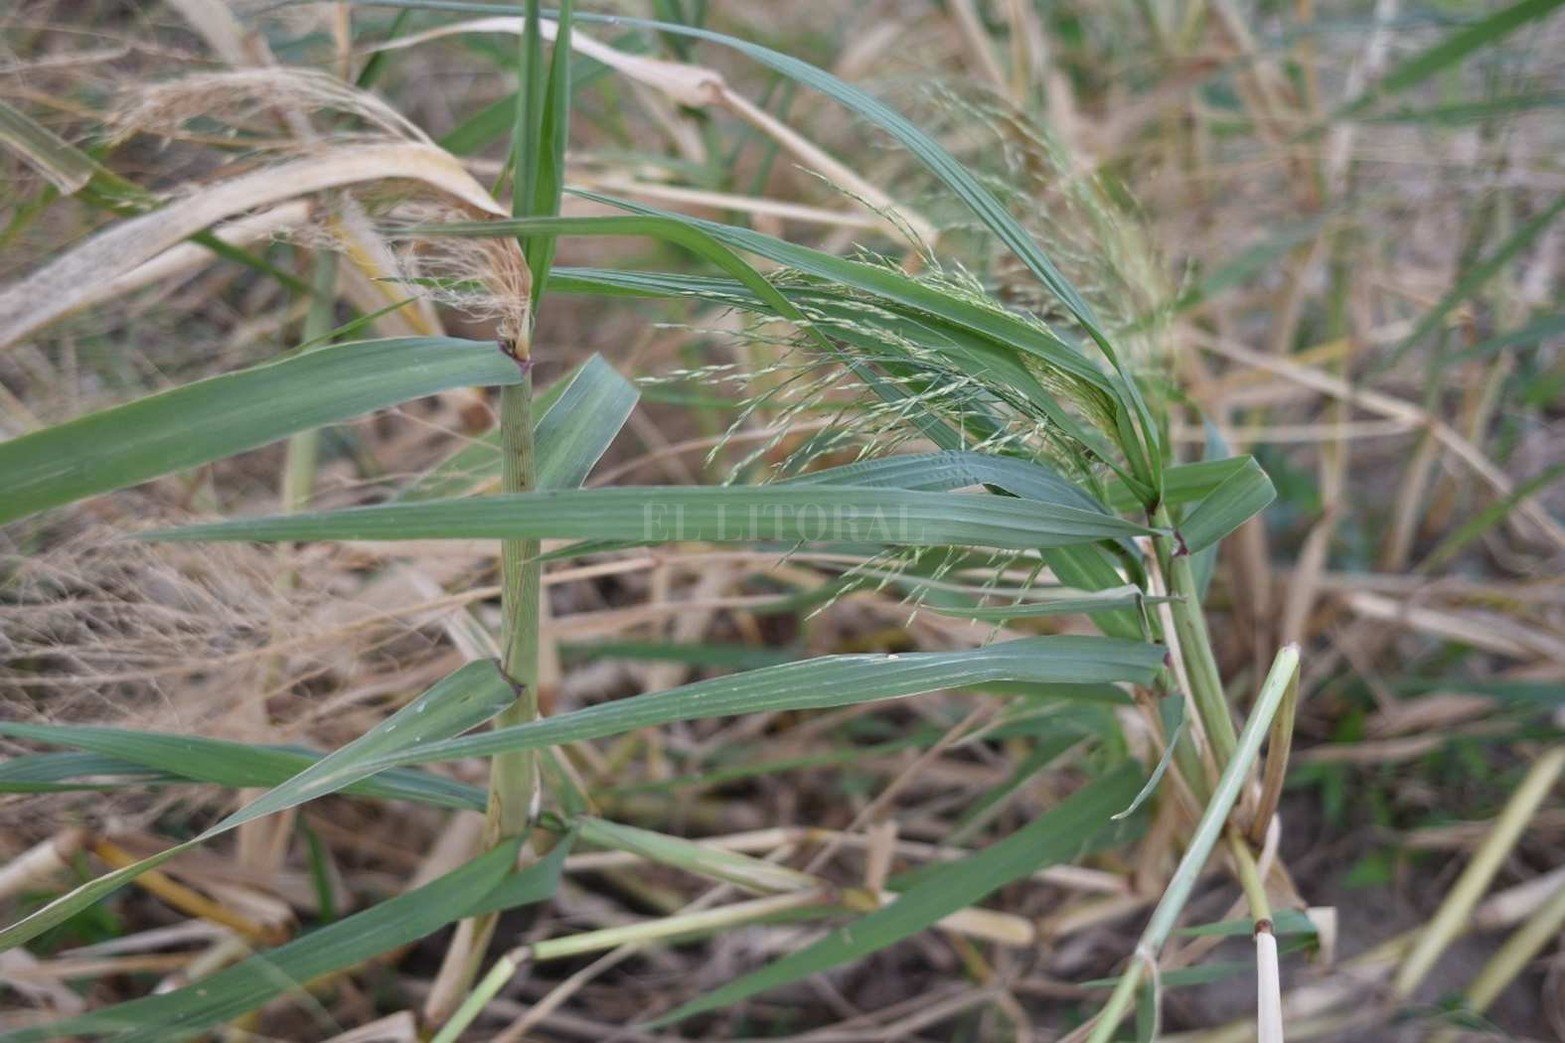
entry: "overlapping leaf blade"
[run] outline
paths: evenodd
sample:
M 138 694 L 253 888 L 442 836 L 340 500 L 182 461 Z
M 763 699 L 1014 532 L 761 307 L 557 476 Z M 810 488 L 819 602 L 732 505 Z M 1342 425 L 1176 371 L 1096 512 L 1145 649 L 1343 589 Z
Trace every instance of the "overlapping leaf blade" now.
M 329 973 L 341 970 L 411 943 L 445 925 L 479 912 L 542 901 L 554 893 L 570 843 L 568 837 L 541 861 L 515 872 L 518 842 L 506 842 L 436 880 L 169 993 L 149 996 L 48 1025 L 0 1035 L 2 1043 L 28 1043 L 70 1035 L 111 1035 L 119 1043 L 163 1043 L 187 1039 Z
M 87 752 L 75 755 L 45 754 L 13 758 L 0 764 L 0 792 L 29 792 L 35 784 L 63 784 L 63 780 L 104 775 L 124 777 L 126 784 L 160 781 L 200 782 L 235 788 L 271 787 L 293 778 L 325 756 L 305 748 L 251 744 L 193 736 L 84 725 L 56 725 L 0 721 L 0 734 L 13 738 L 69 747 Z M 423 772 L 393 771 L 343 787 L 343 793 L 383 799 L 396 799 L 452 808 L 483 809 L 483 794 L 477 787 Z
M 637 273 L 571 273 L 561 280 L 561 287 L 579 291 L 601 287 L 662 295 L 688 295 L 772 312 L 790 321 L 803 322 L 802 307 L 836 322 L 829 332 L 848 341 L 877 338 L 857 331 L 860 307 L 841 296 L 844 288 L 871 295 L 893 311 L 875 323 L 916 341 L 928 340 L 935 349 L 971 372 L 991 371 L 1027 395 L 1027 404 L 1079 439 L 1092 442 L 1095 435 L 1048 394 L 1014 356 L 1025 353 L 1073 384 L 1078 394 L 1092 396 L 1101 410 L 1125 412 L 1114 383 L 1083 355 L 1045 327 L 1005 311 L 925 283 L 890 268 L 846 259 L 743 228 L 707 221 L 593 193 L 577 193 L 583 197 L 631 211 L 634 216 L 458 222 L 418 229 L 427 234 L 486 236 L 547 232 L 565 235 L 651 235 L 694 248 L 738 278 L 737 284 L 664 275 L 653 279 Z M 825 289 L 774 288 L 739 260 L 736 251 L 757 255 L 824 281 Z M 822 346 L 831 348 L 820 333 L 805 325 Z
M 1160 646 L 1111 638 L 1060 635 L 1026 638 L 970 650 L 880 655 L 833 655 L 704 680 L 671 689 L 593 706 L 533 722 L 426 745 L 383 763 L 386 767 L 451 760 L 595 739 L 680 721 L 776 711 L 822 709 L 901 697 L 949 688 L 974 687 L 1008 681 L 1085 685 L 1119 682 L 1148 684 L 1163 666 L 1165 652 Z
M 759 540 L 869 542 L 909 546 L 968 545 L 1023 550 L 1067 545 L 1152 532 L 1144 526 L 1077 506 L 980 494 L 933 493 L 880 488 L 775 485 L 754 487 L 622 487 L 513 494 L 473 499 L 443 500 L 210 523 L 146 534 L 154 540 L 397 540 L 454 538 L 615 540 L 646 544 L 685 541 L 755 541 Z
M 60 923 L 139 876 L 191 848 L 256 819 L 348 787 L 385 768 L 387 760 L 405 752 L 456 735 L 494 716 L 514 699 L 514 691 L 492 661 L 478 661 L 461 668 L 357 740 L 319 760 L 192 839 L 84 884 L 0 932 L 0 950 L 11 948 Z
M 1038 462 L 986 453 L 956 450 L 877 458 L 812 472 L 779 484 L 791 486 L 813 485 L 888 488 L 916 491 L 945 491 L 969 486 L 994 485 L 1025 499 L 1069 505 L 1106 515 L 1108 511 L 1098 501 L 1050 467 Z
M 403 765 L 437 762 L 609 737 L 678 721 L 790 710 L 819 709 L 902 697 L 946 688 L 977 687 L 1013 682 L 1088 687 L 1122 682 L 1148 684 L 1164 663 L 1161 646 L 1113 638 L 1046 635 L 956 652 L 826 656 L 743 672 L 593 706 L 529 723 L 449 740 L 414 742 L 402 751 L 357 763 L 361 777 L 341 790 L 453 806 L 482 806 L 478 790 L 422 773 L 390 771 Z M 86 727 L 0 724 L 0 732 L 122 757 L 128 763 L 192 779 L 234 786 L 275 784 L 295 777 L 320 754 L 253 746 L 248 754 L 217 740 Z
M 934 925 L 944 917 L 976 903 L 1005 884 L 1021 879 L 1044 867 L 1076 857 L 1110 822 L 1110 816 L 1134 797 L 1141 780 L 1129 765 L 1101 778 L 1017 832 L 964 859 L 934 868 L 887 906 L 860 918 L 806 947 L 680 1007 L 655 1022 L 660 1025 L 739 1002 L 751 996 L 868 955 Z
M 622 428 L 639 399 L 639 391 L 600 355 L 595 355 L 535 399 L 536 480 L 539 488 L 572 488 L 581 485 Z M 498 436 L 493 433 L 466 446 L 408 486 L 398 497 L 405 502 L 464 495 L 498 481 L 500 470 Z
M 1268 476 L 1253 458 L 1245 457 L 1237 467 L 1214 488 L 1188 510 L 1179 524 L 1179 531 L 1189 552 L 1195 553 L 1212 546 L 1270 504 L 1277 494 Z
M 345 344 L 303 353 L 279 361 L 193 383 L 0 443 L 0 481 L 7 493 L 0 501 L 0 523 L 36 512 L 215 460 L 304 431 L 423 396 L 459 387 L 515 383 L 519 370 L 493 343 L 443 338 L 392 339 Z

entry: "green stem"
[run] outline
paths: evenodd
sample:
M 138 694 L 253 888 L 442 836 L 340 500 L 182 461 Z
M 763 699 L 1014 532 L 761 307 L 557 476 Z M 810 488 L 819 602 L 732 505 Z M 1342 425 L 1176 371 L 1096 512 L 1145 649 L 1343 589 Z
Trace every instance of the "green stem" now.
M 1171 607 L 1175 630 L 1191 687 L 1191 695 L 1212 748 L 1218 771 L 1223 770 L 1235 754 L 1237 736 L 1212 646 L 1211 638 L 1201 606 L 1201 597 L 1188 554 L 1159 539 L 1159 555 L 1173 600 Z M 1154 522 L 1161 527 L 1172 528 L 1172 522 L 1165 509 L 1159 508 Z
M 501 728 L 534 720 L 540 715 L 537 691 L 541 578 L 540 544 L 536 538 L 501 541 L 502 604 L 501 667 L 516 689 L 517 700 L 495 717 L 494 727 Z M 486 851 L 508 838 L 527 835 L 541 804 L 536 750 L 501 752 L 492 757 L 483 844 Z M 524 369 L 522 383 L 502 388 L 500 399 L 501 488 L 506 493 L 531 491 L 536 485 L 532 379 L 527 356 L 528 345 L 524 340 L 508 349 Z M 492 912 L 469 921 L 453 942 L 424 1011 L 425 1019 L 439 1023 L 451 1018 L 457 995 L 469 990 L 499 919 Z M 461 1009 L 467 1011 L 474 998 L 470 994 Z
M 1238 829 L 1230 825 L 1226 833 L 1235 872 L 1245 896 L 1254 922 L 1271 921 L 1273 917 L 1263 878 L 1253 853 Z
M 517 701 L 496 718 L 495 727 L 507 727 L 536 719 L 539 709 L 537 694 L 541 576 L 540 544 L 537 539 L 503 540 L 501 548 L 503 637 L 502 668 L 517 689 Z M 492 764 L 488 811 L 488 831 L 491 842 L 525 833 L 536 810 L 538 780 L 536 751 L 515 751 L 496 755 Z M 521 383 L 502 388 L 500 403 L 500 434 L 502 453 L 502 493 L 528 492 L 536 487 L 532 377 L 529 369 Z
M 320 436 L 319 428 L 293 434 L 287 443 L 283 476 L 280 491 L 281 510 L 285 513 L 295 513 L 307 506 L 313 491 L 318 467 Z M 312 296 L 301 331 L 302 343 L 309 344 L 325 340 L 333 329 L 337 269 L 336 254 L 325 249 L 316 254 L 311 287 Z
M 1235 755 L 1225 767 L 1176 871 L 1148 922 L 1135 951 L 1134 961 L 1125 969 L 1088 1038 L 1088 1043 L 1108 1043 L 1130 1008 L 1148 963 L 1155 961 L 1184 908 L 1195 883 L 1221 833 L 1228 829 L 1228 820 L 1277 711 L 1299 668 L 1299 653 L 1296 646 L 1285 646 L 1278 654 L 1258 694 L 1252 713 L 1236 746 Z

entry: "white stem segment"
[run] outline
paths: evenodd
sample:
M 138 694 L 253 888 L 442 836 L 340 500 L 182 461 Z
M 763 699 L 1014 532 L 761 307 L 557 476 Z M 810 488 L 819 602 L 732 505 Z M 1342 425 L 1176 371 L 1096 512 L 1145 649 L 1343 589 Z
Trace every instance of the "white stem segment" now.
M 1270 924 L 1265 922 L 1255 933 L 1257 964 L 1257 1043 L 1284 1043 L 1280 974 L 1277 943 Z

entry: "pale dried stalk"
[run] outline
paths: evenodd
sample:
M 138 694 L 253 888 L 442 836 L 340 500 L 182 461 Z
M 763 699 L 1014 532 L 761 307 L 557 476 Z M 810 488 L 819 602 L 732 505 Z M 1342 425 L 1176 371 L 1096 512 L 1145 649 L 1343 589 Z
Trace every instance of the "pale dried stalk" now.
M 398 277 L 401 272 L 395 252 L 387 241 L 375 230 L 370 219 L 355 199 L 341 197 L 327 227 L 341 246 L 350 264 L 342 274 L 339 291 L 367 314 L 382 310 L 392 304 L 407 300 L 410 295 L 408 288 Z M 439 335 L 443 329 L 434 301 L 429 294 L 416 294 L 412 301 L 376 320 L 384 329 L 386 319 L 394 319 L 414 335 Z M 452 393 L 458 402 L 471 401 L 471 392 Z
M 0 899 L 9 898 L 21 892 L 46 885 L 58 874 L 69 869 L 75 856 L 81 851 L 88 835 L 80 829 L 70 829 L 59 833 L 35 846 L 12 860 L 0 871 Z
M 780 847 L 807 843 L 813 845 L 836 838 L 845 849 L 865 848 L 870 842 L 866 835 L 808 827 L 773 827 L 765 829 L 703 839 L 699 844 L 720 850 L 744 853 L 768 851 Z M 1045 868 L 1031 875 L 1032 880 L 1071 890 L 1110 895 L 1128 895 L 1128 889 L 1121 876 L 1102 870 L 1063 865 Z M 570 855 L 566 861 L 567 871 L 588 871 L 642 864 L 646 859 L 634 852 L 606 851 Z M 932 861 L 955 861 L 971 855 L 971 850 L 959 847 L 899 839 L 895 842 L 894 853 L 905 858 Z
M 227 4 L 219 0 L 168 0 L 168 4 L 201 36 L 227 65 L 242 66 L 261 63 L 268 60 L 264 40 L 244 28 Z
M 1186 328 L 1190 338 L 1206 350 L 1285 378 L 1300 385 L 1390 418 L 1399 419 L 1429 430 L 1434 438 L 1471 469 L 1488 485 L 1502 496 L 1513 495 L 1515 483 L 1474 445 L 1449 426 L 1420 407 L 1386 394 L 1355 386 L 1338 377 L 1254 350 L 1226 338 L 1211 336 L 1200 330 Z M 1518 500 L 1517 509 L 1538 531 L 1559 548 L 1565 549 L 1565 529 L 1532 495 Z
M 1565 662 L 1565 642 L 1548 633 L 1490 614 L 1472 616 L 1426 608 L 1367 591 L 1342 594 L 1341 601 L 1359 616 L 1398 624 L 1436 637 L 1452 639 L 1498 654 L 1521 659 L 1545 658 L 1557 662 Z
M 1565 746 L 1556 746 L 1538 758 L 1497 819 L 1490 834 L 1449 893 L 1427 928 L 1420 932 L 1412 949 L 1399 967 L 1393 983 L 1394 994 L 1403 999 L 1411 997 L 1450 943 L 1464 931 L 1478 902 L 1537 810 L 1565 769 Z
M 258 943 L 268 945 L 279 944 L 285 937 L 285 933 L 274 927 L 257 922 L 210 899 L 200 892 L 177 881 L 166 871 L 152 870 L 135 879 L 135 885 L 155 895 L 169 905 L 182 912 L 226 927 Z M 92 853 L 113 870 L 132 865 L 137 859 L 109 840 L 100 838 L 92 847 Z
M 645 181 L 614 175 L 588 176 L 578 180 L 586 187 L 594 187 L 638 197 L 694 206 L 737 211 L 767 218 L 851 229 L 873 229 L 883 227 L 883 221 L 871 215 L 840 211 L 777 199 L 749 196 Z
M 1483 1013 L 1540 952 L 1565 928 L 1565 884 L 1560 884 L 1542 910 L 1507 939 L 1480 971 L 1462 994 L 1466 1010 L 1479 1014 Z M 1436 1037 L 1433 1043 L 1455 1043 L 1455 1031 L 1448 1030 Z
M 197 119 L 217 120 L 232 125 L 244 125 L 257 120 L 271 125 L 278 110 L 287 114 L 302 143 L 315 143 L 325 140 L 307 123 L 297 121 L 306 112 L 331 111 L 351 115 L 385 137 L 434 144 L 424 131 L 377 96 L 320 71 L 278 66 L 265 66 L 199 73 L 137 89 L 110 117 L 120 139 L 142 132 L 165 137 L 177 136 L 186 122 Z
M 155 928 L 61 951 L 60 956 L 80 957 L 152 951 L 193 942 L 212 941 L 232 934 L 225 928 L 199 920 L 187 920 L 170 926 Z
M 416 1019 L 410 1011 L 401 1011 L 330 1038 L 324 1043 L 419 1043 Z
M 1158 954 L 1180 916 L 1195 883 L 1221 832 L 1227 831 L 1229 818 L 1284 696 L 1294 682 L 1299 669 L 1299 649 L 1295 646 L 1285 646 L 1278 654 L 1261 688 L 1231 759 L 1227 763 L 1176 870 L 1143 931 L 1131 963 L 1122 973 L 1115 989 L 1100 1016 L 1091 1024 L 1090 1043 L 1108 1043 L 1130 1007 L 1142 975 L 1149 968 L 1156 974 Z M 1256 919 L 1269 919 L 1264 890 L 1259 887 L 1258 873 L 1239 873 L 1258 909 Z M 1249 853 L 1241 842 L 1235 846 L 1243 859 Z
M 81 306 L 96 284 L 119 277 L 218 222 L 253 209 L 270 206 L 313 193 L 368 182 L 407 180 L 419 182 L 479 212 L 505 217 L 505 213 L 451 155 L 435 147 L 413 143 L 392 143 L 338 148 L 327 153 L 258 170 L 212 186 L 151 213 L 116 224 L 0 292 L 0 347 L 6 346 Z
M 966 44 L 986 79 L 988 79 L 995 90 L 1003 95 L 1009 95 L 1007 78 L 995 53 L 994 46 L 984 26 L 982 18 L 976 8 L 973 0 L 953 0 L 950 4 L 950 14 Z M 1011 96 L 1013 101 L 1021 100 Z
M 15 154 L 64 195 L 73 195 L 91 181 L 98 169 L 88 157 L 58 139 L 51 133 L 5 103 L 0 101 L 0 145 L 6 152 Z
M 300 71 L 280 68 L 262 34 L 245 29 L 224 0 L 171 0 L 171 5 L 238 76 L 257 69 L 263 76 L 288 77 Z M 353 255 L 355 277 L 347 282 L 357 306 L 372 312 L 394 301 L 395 286 L 382 281 L 395 274 L 397 269 L 376 263 L 386 258 L 387 248 L 350 199 L 344 201 L 341 216 L 349 222 L 342 237 Z M 440 321 L 431 303 L 422 298 L 377 320 L 377 325 L 393 333 L 440 334 Z M 356 111 L 372 110 L 416 139 L 428 142 L 421 130 L 370 93 L 342 84 L 334 86 L 340 100 Z M 276 103 L 284 122 L 302 142 L 315 142 L 319 138 L 307 114 L 286 98 Z M 347 18 L 346 4 L 338 10 Z M 374 292 L 364 293 L 366 282 Z M 386 297 L 378 304 L 365 304 Z
M 206 267 L 215 257 L 206 246 L 193 243 L 181 243 L 128 271 L 94 287 L 88 296 L 77 305 L 80 309 L 102 301 L 115 299 L 155 283 L 175 280 Z M 212 230 L 213 237 L 231 246 L 244 247 L 285 234 L 306 224 L 311 218 L 311 204 L 301 200 L 253 213 L 218 226 Z
M 24 948 L 15 948 L 0 953 L 0 978 L 17 994 L 34 1002 L 46 1005 L 62 1016 L 78 1014 L 86 1010 L 86 1001 L 59 976 L 41 973 L 45 965 Z
M 878 187 L 728 86 L 722 74 L 712 68 L 624 53 L 573 28 L 570 41 L 573 49 L 606 65 L 634 81 L 656 89 L 682 106 L 703 109 L 715 106 L 724 108 L 770 137 L 802 163 L 860 201 L 880 219 L 880 226 L 920 248 L 935 238 L 936 230 L 926 219 L 900 206 Z M 469 33 L 501 33 L 521 35 L 525 19 L 512 16 L 497 16 L 448 24 L 378 45 L 377 50 L 401 49 L 447 36 Z M 552 40 L 557 29 L 553 21 L 542 22 L 543 39 Z
M 1286 779 L 1288 761 L 1291 752 L 1299 689 L 1299 677 L 1295 675 L 1274 720 L 1258 797 L 1248 832 L 1250 842 L 1259 847 L 1265 845 L 1272 829 Z

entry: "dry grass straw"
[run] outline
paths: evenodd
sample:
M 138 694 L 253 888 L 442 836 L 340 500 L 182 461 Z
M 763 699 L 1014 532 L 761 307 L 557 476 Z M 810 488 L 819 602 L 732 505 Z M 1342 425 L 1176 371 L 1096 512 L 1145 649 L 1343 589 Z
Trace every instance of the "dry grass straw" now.
M 1427 435 L 1420 465 L 1432 471 L 1449 458 L 1487 499 L 1509 497 L 1520 484 L 1483 423 L 1495 406 L 1470 398 L 1459 415 L 1418 401 L 1399 374 L 1369 387 L 1354 379 L 1356 361 L 1400 336 L 1376 327 L 1410 287 L 1439 286 L 1418 257 L 1363 271 L 1350 308 L 1350 329 L 1313 351 L 1289 351 L 1322 299 L 1317 288 L 1333 254 L 1323 233 L 1279 266 L 1280 287 L 1232 293 L 1203 307 L 1170 343 L 1198 346 L 1205 358 L 1181 358 L 1195 392 L 1236 447 L 1264 441 L 1318 473 L 1326 512 L 1313 519 L 1293 570 L 1275 567 L 1280 548 L 1243 542 L 1218 576 L 1218 596 L 1250 630 L 1219 641 L 1234 678 L 1273 636 L 1330 646 L 1329 629 L 1346 618 L 1368 638 L 1356 661 L 1334 658 L 1321 674 L 1372 673 L 1427 641 L 1459 641 L 1517 680 L 1558 678 L 1565 660 L 1557 586 L 1470 571 L 1460 578 L 1348 572 L 1337 553 L 1356 490 L 1378 489 L 1410 432 Z M 310 560 L 324 587 L 359 591 L 365 604 L 347 619 L 275 603 L 263 585 L 236 580 L 238 604 L 189 594 L 190 577 L 222 574 L 241 552 L 163 552 L 114 584 L 191 596 L 178 612 L 196 625 L 175 644 L 148 647 L 150 632 L 103 632 L 101 597 L 20 606 L 7 619 L 62 629 L 7 653 L 59 655 L 61 671 L 0 682 L 75 689 L 72 716 L 106 717 L 105 699 L 128 691 L 137 723 L 184 727 L 221 720 L 223 686 L 190 675 L 282 655 L 291 667 L 275 692 L 286 734 L 333 744 L 380 716 L 389 702 L 456 658 L 485 653 L 470 616 L 493 616 L 488 548 L 358 545 Z M 400 141 L 352 141 L 301 133 L 293 112 L 286 149 L 239 175 L 193 183 L 160 209 L 100 235 L 0 294 L 0 324 L 9 340 L 45 342 L 48 322 L 205 264 L 203 250 L 182 242 L 192 228 L 212 226 L 225 242 L 261 245 L 282 229 L 315 225 L 294 241 L 346 246 L 384 304 L 388 276 L 429 276 L 453 287 L 444 301 L 473 321 L 524 321 L 514 306 L 526 291 L 510 255 L 436 255 L 428 245 L 407 246 L 399 260 L 356 230 L 326 230 L 304 196 L 396 178 L 417 184 L 414 210 L 500 213 L 473 171 L 425 142 L 390 106 L 376 109 L 324 76 L 293 76 L 269 94 L 265 49 L 222 5 L 181 0 L 175 5 L 235 72 L 191 79 L 125 120 L 179 138 L 184 117 L 205 114 L 197 89 L 233 88 L 224 116 L 249 129 L 267 128 L 279 109 L 344 111 Z M 1086 118 L 1065 119 L 1080 102 L 1046 50 L 1060 45 L 1019 3 L 963 3 L 929 22 L 899 26 L 898 47 L 865 37 L 866 54 L 918 73 L 931 52 L 1014 100 L 1043 84 L 1064 138 L 1106 163 L 1123 161 L 1163 240 L 1217 258 L 1246 232 L 1277 223 L 1274 203 L 1309 198 L 1309 164 L 1321 164 L 1327 201 L 1356 192 L 1354 166 L 1379 161 L 1411 167 L 1404 145 L 1335 125 L 1314 157 L 1292 134 L 1321 111 L 1313 81 L 1349 66 L 1348 85 L 1372 80 L 1402 41 L 1382 24 L 1340 53 L 1325 36 L 1298 44 L 1307 87 L 1297 95 L 1267 41 L 1228 4 L 1212 5 L 1208 35 L 1180 40 L 1190 26 L 1161 26 L 1163 43 L 1192 62 L 1239 59 L 1242 106 L 1258 137 L 1243 155 L 1224 154 L 1202 130 L 1214 114 L 1173 74 L 1134 97 L 1089 97 Z M 836 851 L 822 876 L 874 882 L 892 862 L 946 859 L 951 809 L 1001 776 L 1014 751 L 953 740 L 920 759 L 863 758 L 873 792 L 851 808 L 864 832 L 760 827 L 809 814 L 817 774 L 757 783 L 749 802 L 715 797 L 707 786 L 669 803 L 625 804 L 709 836 L 713 845 L 794 861 L 826 845 Z M 688 549 L 624 554 L 552 571 L 545 581 L 559 602 L 545 633 L 562 642 L 592 638 L 759 644 L 773 638 L 781 595 L 748 593 L 755 582 L 819 583 L 828 557 Z M 633 84 L 657 120 L 694 156 L 704 148 L 680 106 L 726 111 L 861 202 L 850 210 L 670 183 L 593 159 L 582 183 L 680 208 L 734 210 L 854 236 L 906 224 L 931 243 L 939 222 L 893 204 L 850 140 L 810 121 L 808 140 L 708 67 L 629 54 L 580 35 L 575 46 Z M 1427 932 L 1401 936 L 1281 997 L 1292 1040 L 1328 1030 L 1376 1033 L 1367 990 L 1391 977 L 1409 993 L 1454 936 L 1500 929 L 1537 910 L 1546 925 L 1559 898 L 1557 873 L 1486 895 L 1520 842 L 1550 851 L 1559 826 L 1536 811 L 1559 753 L 1545 754 Z M 542 1029 L 603 1038 L 625 1006 L 646 1000 L 636 979 L 675 984 L 709 959 L 748 967 L 794 936 L 759 929 L 677 955 L 642 938 L 564 978 L 529 977 L 489 1006 L 513 1040 Z M 1148 905 L 1165 876 L 1183 823 L 1170 812 L 1161 865 L 1136 874 L 1124 865 L 1043 874 L 993 909 L 964 910 L 965 935 L 1008 947 L 1081 938 L 1080 948 L 1119 951 L 1125 916 Z M 960 951 L 975 980 L 948 988 L 916 978 L 913 997 L 849 997 L 865 1011 L 843 1015 L 839 1038 L 938 1038 L 951 1019 L 1012 1005 L 1010 974 L 1045 992 L 1055 974 L 1091 975 L 1053 949 L 1036 965 L 1009 963 L 1005 954 L 930 947 L 949 982 Z M 1323 721 L 1306 708 L 1297 763 L 1396 765 L 1496 727 L 1493 700 L 1469 695 L 1464 702 L 1386 701 L 1359 742 L 1321 742 Z M 813 728 L 782 716 L 577 753 L 579 769 L 601 780 L 622 772 L 658 784 L 694 754 L 769 733 L 805 748 L 852 715 Z M 894 637 L 955 645 L 981 639 L 974 628 L 921 613 L 912 621 L 891 590 L 834 600 L 797 638 L 817 652 Z M 379 886 L 427 879 L 452 862 L 434 852 L 415 875 L 424 840 L 438 834 L 430 815 L 399 827 L 413 844 L 394 845 L 385 824 L 334 807 L 321 832 Z M 638 420 L 648 444 L 599 474 L 606 481 L 671 465 L 699 476 L 702 453 L 812 435 L 808 422 L 711 436 L 656 412 Z M 564 671 L 562 699 L 595 698 L 689 677 L 685 664 L 625 664 Z M 1565 544 L 1545 490 L 1519 500 L 1510 550 L 1531 569 Z M 641 863 L 597 854 L 575 856 L 569 869 L 620 916 L 647 896 L 596 874 Z M 30 834 L 34 848 L 4 871 L 12 886 L 35 886 L 83 836 Z M 1539 943 L 1524 927 L 1467 990 L 1480 1011 Z M 1418 548 L 1422 506 L 1442 487 L 1432 478 L 1401 499 L 1397 561 Z M 732 918 L 724 890 L 700 891 L 681 882 L 668 909 Z M 405 1011 L 333 1037 L 342 1040 L 413 1039 L 414 1021 Z M 718 322 L 672 332 L 646 360 L 669 369 Z M 596 337 L 589 318 L 559 306 L 572 349 Z M 363 572 L 410 561 L 415 579 L 376 587 Z M 107 614 L 155 615 L 169 606 L 155 595 L 117 603 Z M 488 19 L 435 32 L 516 32 L 515 19 Z M 1049 1018 L 1030 1002 L 1007 1016 L 1043 1036 Z M 934 698 L 926 711 L 946 729 L 962 718 L 955 700 Z M 1268 760 L 1260 820 L 1274 803 L 1283 760 Z M 508 272 L 479 295 L 458 287 L 476 270 Z M 1179 1039 L 1253 1039 L 1255 1022 L 1244 1024 Z M 1461 157 L 1431 156 L 1417 177 L 1447 175 Z M 1475 843 L 1466 829 L 1423 841 L 1465 851 Z M 161 504 L 183 497 L 175 481 L 143 494 Z M 605 921 L 591 944 L 623 941 L 624 928 Z M 1146 129 L 1183 120 L 1195 128 L 1189 139 Z M 896 834 L 869 822 L 868 809 L 893 810 Z M 1004 822 L 1053 795 L 1029 790 Z M 73 545 L 47 561 L 91 566 Z M 1178 417 L 1180 435 L 1193 444 L 1207 433 Z M 87 967 L 91 948 L 63 957 L 66 969 Z M 1198 230 L 1215 200 L 1233 208 Z M 615 967 L 635 956 L 635 974 L 615 977 Z M 365 427 L 370 452 L 390 441 Z M 1542 176 L 1523 153 L 1521 179 Z M 20 973 L 40 982 L 63 968 Z M 445 835 L 461 849 L 460 818 Z M 271 634 L 235 650 L 224 642 Z M 209 946 L 208 932 L 178 943 Z M 565 928 L 551 911 L 541 929 Z M 102 962 L 95 975 L 130 969 Z M 36 1001 L 65 1006 L 57 991 Z M 1428 243 L 1409 234 L 1410 255 Z
M 421 143 L 393 142 L 339 147 L 323 155 L 292 160 L 226 180 L 148 214 L 116 224 L 0 292 L 0 323 L 4 343 L 12 343 L 91 301 L 93 284 L 122 276 L 199 232 L 245 211 L 276 205 L 312 193 L 364 184 L 403 180 L 423 184 L 481 213 L 501 213 L 487 193 L 445 151 Z
M 911 243 L 916 249 L 933 240 L 934 228 L 924 219 L 900 206 L 878 186 L 864 179 L 856 171 L 730 87 L 717 69 L 625 53 L 602 43 L 578 29 L 572 32 L 571 49 L 601 62 L 636 83 L 654 89 L 677 104 L 694 109 L 724 108 L 778 143 L 808 169 L 816 172 L 850 197 L 859 200 L 881 223 L 899 237 L 911 231 Z M 518 17 L 494 17 L 453 23 L 400 38 L 381 46 L 382 51 L 411 47 L 442 37 L 471 33 L 521 34 L 524 20 Z M 546 40 L 554 40 L 554 22 L 543 22 L 543 35 Z

